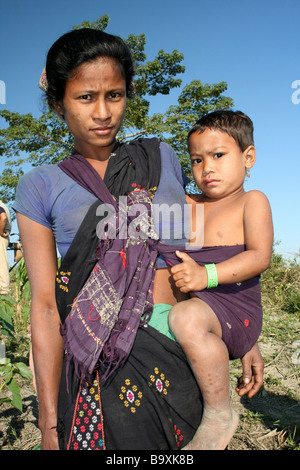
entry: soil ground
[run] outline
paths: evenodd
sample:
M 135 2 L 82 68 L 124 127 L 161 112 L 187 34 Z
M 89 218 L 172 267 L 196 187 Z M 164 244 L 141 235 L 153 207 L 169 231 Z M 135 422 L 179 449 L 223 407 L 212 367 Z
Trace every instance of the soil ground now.
M 241 364 L 239 360 L 230 363 L 230 375 L 232 386 L 232 399 L 233 405 L 240 417 L 239 426 L 228 447 L 230 451 L 239 450 L 300 450 L 300 332 L 299 313 L 287 313 L 278 306 L 270 303 L 269 296 L 264 296 L 263 300 L 264 310 L 264 323 L 259 345 L 265 363 L 264 384 L 258 394 L 250 399 L 246 397 L 240 398 L 235 391 L 236 382 L 241 373 Z M 38 415 L 38 408 L 36 395 L 31 381 L 23 379 L 18 381 L 21 388 L 21 393 L 23 400 L 23 413 L 8 403 L 0 403 L 0 450 L 33 450 L 40 442 L 40 432 L 37 425 Z M 26 329 L 24 335 L 20 337 L 18 344 L 25 342 L 28 349 L 29 339 Z
M 297 353 L 297 349 L 293 348 L 293 344 L 279 345 L 274 342 L 264 342 L 259 345 L 264 358 L 273 357 L 265 366 L 265 379 L 264 386 L 256 396 L 251 399 L 246 397 L 240 398 L 234 390 L 234 386 L 241 369 L 239 361 L 235 361 L 231 364 L 232 398 L 233 406 L 240 416 L 240 424 L 235 435 L 229 445 L 229 450 L 300 450 L 300 438 L 299 365 L 293 364 L 292 359 Z M 38 412 L 37 400 L 33 386 L 30 382 L 24 381 L 22 386 L 23 408 L 23 413 L 7 404 L 3 404 L 0 409 L 0 449 L 5 450 L 32 450 L 40 441 L 40 432 L 37 426 Z

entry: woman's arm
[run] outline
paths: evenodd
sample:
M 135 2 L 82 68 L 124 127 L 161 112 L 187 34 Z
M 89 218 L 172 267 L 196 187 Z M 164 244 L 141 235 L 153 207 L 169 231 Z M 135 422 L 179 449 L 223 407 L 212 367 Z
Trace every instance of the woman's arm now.
M 63 349 L 63 342 L 59 331 L 60 321 L 55 298 L 55 277 L 57 270 L 57 261 L 55 241 L 51 230 L 18 213 L 17 220 L 24 253 L 24 257 L 31 288 L 31 331 L 34 367 L 39 405 L 39 426 L 42 433 L 42 440 L 41 449 L 58 450 L 58 443 L 56 430 L 57 420 L 57 408 L 58 392 L 62 367 Z

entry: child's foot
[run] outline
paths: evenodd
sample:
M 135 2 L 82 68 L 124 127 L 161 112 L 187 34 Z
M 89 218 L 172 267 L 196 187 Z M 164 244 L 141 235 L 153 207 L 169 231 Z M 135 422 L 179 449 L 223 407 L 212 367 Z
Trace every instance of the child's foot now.
M 204 411 L 203 417 L 200 425 L 193 438 L 182 450 L 224 450 L 227 446 L 234 434 L 238 425 L 238 415 L 232 408 L 230 413 L 225 416 L 222 412 L 210 410 L 211 411 Z

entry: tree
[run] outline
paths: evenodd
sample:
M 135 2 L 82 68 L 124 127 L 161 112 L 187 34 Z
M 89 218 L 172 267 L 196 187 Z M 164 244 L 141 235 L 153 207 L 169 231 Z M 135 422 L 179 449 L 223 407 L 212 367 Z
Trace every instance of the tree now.
M 118 136 L 119 140 L 123 141 L 139 136 L 148 136 L 155 135 L 161 137 L 171 145 L 177 153 L 186 170 L 190 171 L 186 154 L 186 136 L 189 128 L 202 115 L 212 110 L 231 107 L 233 103 L 231 99 L 222 95 L 227 88 L 225 81 L 215 85 L 204 85 L 198 80 L 193 81 L 183 89 L 179 96 L 177 104 L 169 107 L 165 113 L 159 113 L 149 116 L 149 100 L 152 96 L 169 94 L 172 89 L 180 87 L 183 81 L 177 76 L 183 74 L 186 68 L 181 65 L 184 56 L 176 50 L 171 53 L 160 50 L 154 60 L 148 62 L 145 52 L 146 39 L 145 34 L 135 35 L 131 33 L 125 41 L 131 49 L 135 65 L 136 76 L 135 81 L 135 95 L 128 102 L 123 125 Z M 0 157 L 6 157 L 5 169 L 0 179 L 0 194 L 5 202 L 13 200 L 17 183 L 23 172 L 23 163 L 29 163 L 33 166 L 49 163 L 56 163 L 66 157 L 73 148 L 73 140 L 66 126 L 53 111 L 47 109 L 38 119 L 29 114 L 24 115 L 6 110 L 1 111 L 0 116 L 7 122 L 7 127 L 0 130 Z M 80 25 L 72 28 L 91 27 L 101 30 L 105 30 L 110 22 L 107 14 L 92 22 L 84 22 Z
M 165 114 L 155 114 L 149 120 L 149 126 L 153 126 L 153 130 L 157 136 L 158 132 L 164 140 L 171 145 L 179 157 L 182 165 L 186 173 L 190 173 L 190 164 L 186 146 L 188 133 L 191 128 L 200 117 L 214 110 L 231 108 L 234 105 L 232 99 L 222 95 L 227 90 L 227 85 L 224 81 L 217 84 L 205 84 L 204 86 L 200 80 L 193 80 L 191 83 L 184 87 L 178 98 L 178 104 L 169 107 Z

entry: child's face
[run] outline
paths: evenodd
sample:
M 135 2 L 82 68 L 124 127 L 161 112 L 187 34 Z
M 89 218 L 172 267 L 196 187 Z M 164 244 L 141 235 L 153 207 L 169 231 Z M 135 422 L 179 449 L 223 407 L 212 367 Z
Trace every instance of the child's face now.
M 233 138 L 225 132 L 207 129 L 201 133 L 196 131 L 189 137 L 189 151 L 194 179 L 199 189 L 209 198 L 218 199 L 243 191 L 243 185 L 245 177 L 246 167 L 251 168 L 255 162 L 255 148 L 251 146 L 243 152 Z M 254 158 L 250 164 L 249 155 L 249 151 Z

